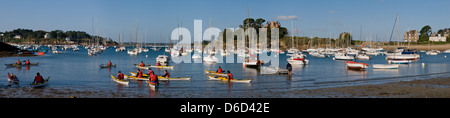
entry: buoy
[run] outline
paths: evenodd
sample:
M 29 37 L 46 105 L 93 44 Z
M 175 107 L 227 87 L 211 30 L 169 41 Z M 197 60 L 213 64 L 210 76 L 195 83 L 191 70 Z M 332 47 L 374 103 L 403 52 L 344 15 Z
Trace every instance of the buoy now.
M 146 59 L 148 56 L 149 55 L 146 55 Z
M 443 57 L 446 58 L 446 55 Z

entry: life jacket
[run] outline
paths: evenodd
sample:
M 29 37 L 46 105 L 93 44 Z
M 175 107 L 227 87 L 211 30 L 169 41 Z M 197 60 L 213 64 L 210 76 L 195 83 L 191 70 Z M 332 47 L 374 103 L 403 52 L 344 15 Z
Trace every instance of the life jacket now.
M 150 77 L 150 81 L 155 82 L 157 81 L 157 75 L 151 75 Z
M 120 73 L 118 75 L 118 79 L 124 79 L 124 74 Z
M 158 66 L 162 66 L 161 65 L 158 61 L 156 65 Z
M 220 67 L 217 72 L 218 73 L 222 73 L 222 69 Z
M 143 73 L 141 72 L 143 71 L 139 71 L 138 73 L 138 77 L 136 78 L 142 78 Z
M 44 81 L 42 77 L 43 76 L 38 75 L 40 76 L 35 76 L 35 81 L 38 83 L 43 83 Z
M 146 65 L 143 63 L 141 63 L 140 66 L 143 67 Z
M 18 65 L 21 65 L 21 62 L 19 60 L 15 63 Z
M 230 73 L 228 73 L 229 79 L 232 80 L 233 80 L 233 75 Z
M 107 65 L 110 66 L 113 64 L 109 61 Z
M 30 65 L 30 61 L 27 60 L 25 64 L 28 65 Z
M 164 75 L 167 75 L 164 77 L 170 77 L 170 73 L 168 72 Z

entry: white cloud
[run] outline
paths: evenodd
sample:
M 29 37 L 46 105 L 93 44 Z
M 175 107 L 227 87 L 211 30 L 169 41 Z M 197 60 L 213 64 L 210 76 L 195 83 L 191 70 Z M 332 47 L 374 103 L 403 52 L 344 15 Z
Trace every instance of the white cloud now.
M 298 20 L 301 19 L 297 16 L 292 15 L 290 16 L 284 16 L 283 15 L 275 17 L 275 19 L 280 20 Z

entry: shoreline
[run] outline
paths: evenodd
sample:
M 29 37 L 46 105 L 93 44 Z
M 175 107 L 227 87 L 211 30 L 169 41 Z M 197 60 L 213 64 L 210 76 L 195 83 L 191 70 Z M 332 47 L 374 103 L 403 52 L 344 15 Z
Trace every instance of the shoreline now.
M 235 96 L 232 94 L 194 95 L 190 95 L 191 97 L 184 97 L 189 98 L 210 98 L 208 97 L 217 98 L 450 98 L 450 77 L 446 77 L 444 78 L 436 78 L 420 80 L 405 81 L 384 83 L 385 84 L 350 86 L 338 87 L 314 89 L 295 90 L 285 91 L 273 91 L 269 90 L 262 92 L 253 92 L 244 96 Z M 0 88 L 0 98 L 151 98 L 156 96 L 133 94 L 131 95 L 126 93 L 107 90 L 76 90 L 68 88 L 57 89 L 49 87 L 42 89 L 34 89 L 27 87 L 21 87 L 17 88 L 13 87 L 7 87 L 3 84 Z M 163 94 L 161 95 L 156 95 L 160 98 L 180 98 L 175 96 L 167 96 Z

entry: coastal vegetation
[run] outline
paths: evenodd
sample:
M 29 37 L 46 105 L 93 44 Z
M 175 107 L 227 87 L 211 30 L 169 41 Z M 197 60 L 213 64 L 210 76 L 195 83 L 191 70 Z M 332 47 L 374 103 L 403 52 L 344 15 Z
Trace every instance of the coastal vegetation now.
M 111 45 L 118 44 L 115 42 L 111 40 L 113 39 L 97 36 L 92 36 L 87 33 L 83 31 L 69 31 L 55 30 L 48 32 L 49 31 L 40 30 L 34 31 L 30 29 L 20 29 L 20 28 L 12 31 L 0 32 L 0 38 L 2 42 L 11 43 L 32 44 L 76 44 L 85 45 L 92 44 L 96 42 L 100 45 L 104 45 L 105 41 L 107 45 Z

